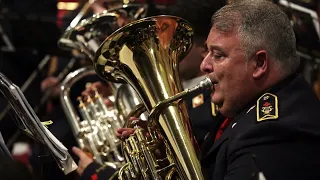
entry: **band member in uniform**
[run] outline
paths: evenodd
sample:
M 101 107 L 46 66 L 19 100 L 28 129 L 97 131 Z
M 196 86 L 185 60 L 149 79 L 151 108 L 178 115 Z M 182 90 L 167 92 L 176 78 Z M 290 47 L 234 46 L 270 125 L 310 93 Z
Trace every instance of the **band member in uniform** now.
M 245 1 L 226 6 L 213 15 L 212 21 L 213 25 L 207 39 L 209 53 L 200 66 L 202 71 L 206 72 L 214 84 L 210 100 L 219 106 L 219 110 L 224 116 L 232 118 L 227 127 L 220 137 L 216 137 L 217 131 L 212 131 L 203 144 L 200 158 L 206 179 L 213 179 L 217 180 L 224 179 L 230 180 L 237 179 L 251 179 L 258 175 L 264 175 L 266 179 L 320 179 L 317 166 L 319 168 L 320 132 L 319 111 L 320 103 L 312 89 L 302 75 L 296 73 L 300 62 L 299 58 L 296 54 L 296 48 L 294 32 L 286 15 L 275 5 L 267 1 L 259 0 L 252 1 L 244 0 Z

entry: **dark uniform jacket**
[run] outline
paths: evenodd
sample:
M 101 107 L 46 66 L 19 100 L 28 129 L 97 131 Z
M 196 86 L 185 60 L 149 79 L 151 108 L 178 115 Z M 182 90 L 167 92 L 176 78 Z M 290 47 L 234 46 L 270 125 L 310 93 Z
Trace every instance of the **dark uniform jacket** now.
M 202 153 L 200 159 L 206 179 L 221 180 L 245 180 L 258 179 L 257 174 L 261 171 L 267 180 L 320 180 L 320 174 L 320 103 L 315 94 L 309 85 L 301 75 L 293 75 L 268 90 L 252 102 L 237 115 L 226 129 L 220 138 L 214 143 L 210 135 L 217 132 L 212 132 L 206 139 L 202 148 Z M 219 119 L 220 123 L 217 126 L 223 121 Z

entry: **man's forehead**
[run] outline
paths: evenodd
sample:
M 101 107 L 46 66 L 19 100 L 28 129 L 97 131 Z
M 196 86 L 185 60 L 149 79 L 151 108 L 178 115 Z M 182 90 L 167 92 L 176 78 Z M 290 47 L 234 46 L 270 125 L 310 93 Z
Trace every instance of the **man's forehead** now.
M 218 28 L 214 25 L 213 25 L 210 30 L 209 35 L 213 33 L 217 34 L 217 33 L 222 35 L 225 36 L 229 36 L 236 35 L 236 33 L 235 29 L 223 30 L 219 28 Z
M 208 49 L 210 49 L 214 47 L 226 48 L 228 49 L 233 47 L 234 48 L 238 46 L 239 46 L 239 39 L 236 33 L 232 32 L 223 32 L 213 27 L 211 29 L 206 42 Z
M 207 38 L 207 43 L 210 43 L 210 41 L 218 40 L 219 39 L 224 39 L 235 38 L 238 36 L 233 32 L 224 32 L 213 27 L 212 27 L 209 34 Z

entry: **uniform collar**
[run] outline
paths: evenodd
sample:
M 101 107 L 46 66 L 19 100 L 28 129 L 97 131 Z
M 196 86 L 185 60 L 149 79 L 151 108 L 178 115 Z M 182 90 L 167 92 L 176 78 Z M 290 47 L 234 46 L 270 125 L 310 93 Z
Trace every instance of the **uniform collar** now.
M 292 82 L 297 78 L 301 76 L 299 73 L 293 73 L 286 78 L 277 83 L 270 88 L 269 88 L 261 93 L 252 100 L 241 110 L 240 111 L 236 117 L 238 117 L 245 113 L 247 113 L 256 105 L 257 99 L 263 95 L 263 94 L 268 93 L 276 94 L 277 93 L 282 89 Z
M 299 73 L 295 73 L 288 76 L 288 77 L 283 80 L 282 80 L 274 85 L 270 88 L 263 92 L 261 95 L 268 92 L 271 93 L 275 93 L 273 94 L 277 93 L 277 92 L 285 87 L 297 78 L 300 74 Z

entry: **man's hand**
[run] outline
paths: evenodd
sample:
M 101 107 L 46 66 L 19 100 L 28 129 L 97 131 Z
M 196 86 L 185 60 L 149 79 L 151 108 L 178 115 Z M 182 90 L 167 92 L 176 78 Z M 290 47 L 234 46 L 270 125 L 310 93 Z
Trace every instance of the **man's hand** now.
M 96 89 L 98 92 L 102 97 L 104 101 L 104 104 L 108 107 L 112 107 L 114 105 L 113 102 L 107 97 L 112 95 L 112 91 L 111 87 L 106 85 L 99 81 L 95 82 L 90 84 L 86 86 L 86 88 L 81 94 L 84 98 L 85 100 L 89 95 L 90 97 L 94 96 L 95 92 Z
M 108 86 L 108 85 L 101 83 L 103 82 L 98 81 L 96 82 L 89 84 L 91 85 L 86 86 L 86 89 L 82 92 L 82 96 L 93 96 L 95 94 L 95 90 L 97 90 L 102 96 L 103 97 L 107 97 L 112 95 L 112 91 L 111 87 Z
M 119 128 L 118 130 L 117 128 L 116 135 L 117 137 L 123 140 L 123 139 L 127 139 L 130 135 L 134 133 L 135 129 L 133 128 Z M 136 124 L 147 131 L 147 122 L 145 121 L 143 121 L 135 117 L 131 117 L 130 119 L 131 123 L 133 121 L 135 121 Z
M 60 91 L 60 87 L 58 86 L 59 82 L 57 78 L 52 76 L 48 77 L 41 82 L 41 90 L 44 91 L 49 90 L 47 89 L 55 87 L 54 91 L 52 92 L 52 96 L 56 96 L 59 95 Z
M 117 128 L 116 135 L 117 137 L 121 139 L 127 139 L 130 135 L 134 133 L 135 129 L 133 128 L 119 128 L 118 130 Z
M 87 166 L 93 162 L 93 158 L 88 156 L 85 152 L 80 149 L 76 147 L 73 147 L 72 150 L 80 159 L 78 163 L 78 167 L 77 171 L 80 176 L 81 176 L 83 172 L 87 167 Z

